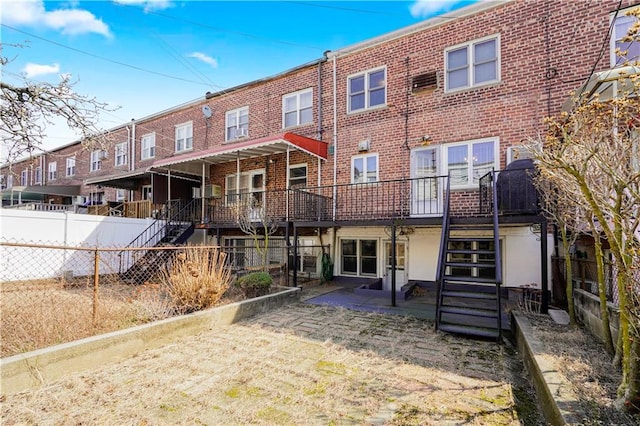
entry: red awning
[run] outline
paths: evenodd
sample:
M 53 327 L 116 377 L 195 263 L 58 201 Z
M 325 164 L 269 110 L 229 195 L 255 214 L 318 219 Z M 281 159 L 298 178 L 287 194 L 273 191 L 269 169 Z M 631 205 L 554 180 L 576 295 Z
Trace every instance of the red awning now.
M 230 142 L 214 148 L 200 151 L 196 151 L 159 160 L 153 163 L 152 168 L 168 168 L 172 170 L 199 175 L 202 171 L 202 164 L 212 165 L 250 158 L 284 153 L 290 148 L 305 152 L 320 159 L 326 160 L 328 153 L 328 143 L 293 133 L 287 132 L 253 140 L 237 142 Z

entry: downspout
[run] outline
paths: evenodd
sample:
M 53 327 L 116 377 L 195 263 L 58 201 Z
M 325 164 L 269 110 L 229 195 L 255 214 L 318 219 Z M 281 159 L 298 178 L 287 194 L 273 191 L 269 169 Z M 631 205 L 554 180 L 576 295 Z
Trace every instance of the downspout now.
M 332 217 L 335 222 L 336 216 L 337 202 L 336 198 L 337 194 L 337 156 L 338 152 L 337 145 L 337 54 L 333 54 L 333 138 L 333 207 L 333 213 Z M 339 264 L 336 260 L 338 251 L 337 246 L 337 227 L 333 227 L 332 237 L 333 243 L 330 250 L 334 265 Z M 332 271 L 332 275 L 336 271 Z

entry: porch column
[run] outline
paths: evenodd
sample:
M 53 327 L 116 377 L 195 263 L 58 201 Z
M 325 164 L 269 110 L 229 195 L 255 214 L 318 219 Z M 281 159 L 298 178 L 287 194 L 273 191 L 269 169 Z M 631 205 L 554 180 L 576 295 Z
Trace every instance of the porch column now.
M 391 303 L 394 308 L 396 305 L 396 226 L 395 221 L 391 226 L 391 288 Z M 383 254 L 386 256 L 386 253 Z
M 203 160 L 202 167 L 202 171 L 201 192 L 201 223 L 205 222 L 205 200 L 204 196 L 206 195 L 204 194 L 205 188 L 205 163 Z
M 171 199 L 171 169 L 169 165 L 168 169 L 167 178 L 167 204 L 169 204 L 169 202 Z
M 290 162 L 290 147 L 291 146 L 287 145 L 286 158 L 286 192 L 286 216 L 287 222 L 289 219 L 289 206 L 290 186 L 289 184 L 290 180 L 290 170 L 289 166 Z
M 240 153 L 238 150 L 237 154 L 236 167 L 236 193 L 239 198 L 240 188 L 240 173 L 241 175 L 240 168 Z
M 294 287 L 298 287 L 297 279 L 298 259 L 298 229 L 296 225 L 294 223 L 294 229 L 293 252 L 293 285 Z
M 547 259 L 548 253 L 547 234 L 548 230 L 546 218 L 543 218 L 540 224 L 541 257 L 541 286 L 542 290 L 541 313 L 547 314 L 549 305 L 548 288 L 548 263 Z

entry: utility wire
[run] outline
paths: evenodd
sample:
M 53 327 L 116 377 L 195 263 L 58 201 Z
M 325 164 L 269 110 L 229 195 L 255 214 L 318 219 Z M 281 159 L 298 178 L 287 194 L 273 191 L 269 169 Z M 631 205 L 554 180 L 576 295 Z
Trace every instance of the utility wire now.
M 132 65 L 122 62 L 114 60 L 72 47 L 26 32 L 5 24 L 0 24 L 1 26 L 23 34 L 58 46 L 70 50 L 92 57 L 122 66 L 144 72 L 176 80 L 202 85 L 209 86 L 209 84 L 198 81 L 191 80 L 167 74 Z

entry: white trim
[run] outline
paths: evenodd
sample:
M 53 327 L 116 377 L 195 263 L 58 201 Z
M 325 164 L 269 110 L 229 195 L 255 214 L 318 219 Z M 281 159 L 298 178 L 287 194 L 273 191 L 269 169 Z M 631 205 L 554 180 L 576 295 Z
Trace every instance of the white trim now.
M 225 116 L 225 126 L 224 130 L 225 142 L 233 141 L 238 139 L 242 137 L 248 137 L 249 123 L 250 116 L 249 115 L 249 106 L 245 106 L 235 109 L 226 111 Z M 245 128 L 240 122 L 240 118 L 242 114 L 243 117 L 246 110 L 247 122 Z M 229 115 L 234 115 L 236 122 L 234 126 L 230 125 Z M 234 137 L 230 137 L 228 130 L 232 128 L 236 129 L 234 133 Z
M 188 121 L 175 126 L 174 147 L 176 153 L 180 153 L 189 151 L 193 150 L 193 121 Z M 183 139 L 178 139 L 178 133 L 180 129 L 185 129 L 185 134 Z M 184 141 L 184 145 L 182 149 L 178 149 L 178 140 Z
M 57 179 L 57 163 L 58 162 L 54 161 L 48 163 L 48 168 L 47 179 L 48 181 L 52 181 Z
M 346 108 L 347 114 L 359 113 L 362 112 L 376 109 L 385 108 L 387 105 L 388 96 L 387 92 L 388 84 L 388 78 L 387 65 L 378 67 L 356 73 L 351 74 L 347 76 L 346 87 Z M 370 75 L 380 71 L 384 71 L 384 103 L 373 106 L 370 105 Z M 365 98 L 364 103 L 364 107 L 354 110 L 351 107 L 351 89 L 350 84 L 351 80 L 358 77 L 364 77 L 364 94 Z
M 151 132 L 141 136 L 141 142 L 140 140 L 141 148 L 140 153 L 141 157 L 141 161 L 144 160 L 150 159 L 155 157 L 156 140 L 156 136 L 155 132 Z M 149 142 L 150 146 L 146 147 L 146 151 L 150 154 L 145 156 L 145 141 Z
M 282 95 L 282 128 L 285 129 L 313 123 L 313 87 Z M 302 109 L 300 104 L 301 102 L 301 96 L 308 93 L 312 94 L 311 95 L 310 106 L 303 109 L 311 109 L 311 120 L 307 122 L 301 122 L 301 113 Z M 296 106 L 295 110 L 287 111 L 285 107 L 285 99 L 295 97 L 296 102 Z M 289 126 L 286 125 L 286 113 L 289 112 L 290 113 L 295 111 L 296 115 L 296 123 Z
M 500 159 L 499 155 L 500 139 L 496 135 L 495 137 L 490 137 L 458 142 L 443 144 L 442 147 L 442 172 L 445 176 L 449 174 L 449 169 L 448 158 L 449 148 L 459 146 L 467 146 L 469 148 L 476 144 L 487 142 L 493 142 L 493 169 L 498 170 L 500 166 Z M 451 189 L 476 189 L 479 185 L 473 183 L 473 167 L 472 162 L 467 161 L 467 184 L 463 185 L 454 185 L 452 177 Z
M 309 168 L 307 163 L 300 163 L 296 164 L 290 164 L 287 170 L 287 188 L 291 188 L 291 169 L 305 167 L 306 172 L 305 175 L 305 179 L 308 183 L 304 187 L 308 186 L 309 176 Z
M 370 157 L 376 157 L 376 171 L 375 182 L 379 182 L 380 166 L 379 157 L 378 153 L 368 153 L 366 154 L 355 155 L 351 157 L 350 170 L 350 174 L 351 178 L 350 183 L 372 183 L 367 180 L 367 173 L 369 172 L 366 167 L 366 159 Z M 354 169 L 354 161 L 357 159 L 363 159 L 363 182 L 355 182 Z
M 500 34 L 498 33 L 469 41 L 452 46 L 447 47 L 444 51 L 444 93 L 451 93 L 480 87 L 501 82 L 501 45 Z M 496 78 L 476 84 L 474 80 L 475 75 L 474 70 L 474 60 L 475 56 L 474 47 L 479 44 L 495 39 L 496 45 Z M 448 53 L 463 48 L 467 48 L 467 85 L 449 89 L 449 74 Z
M 627 34 L 617 35 L 615 26 L 613 20 L 615 13 L 610 13 L 609 20 L 610 25 L 612 25 L 612 33 L 609 42 L 610 64 L 612 69 L 618 66 L 623 66 L 628 65 L 624 61 L 619 64 L 617 64 L 618 57 L 615 52 L 616 45 L 616 41 Z M 635 5 L 619 10 L 617 15 L 616 20 L 627 20 L 631 21 L 630 25 L 633 25 L 633 19 L 637 20 L 638 18 L 634 16 L 629 16 L 625 13 L 640 6 L 639 5 Z
M 66 158 L 65 167 L 65 173 L 66 177 L 70 177 L 75 176 L 76 170 L 76 159 L 75 155 L 70 157 Z M 72 162 L 72 164 L 70 167 L 70 162 Z M 70 172 L 71 169 L 71 174 Z
M 124 166 L 128 164 L 128 144 L 126 141 L 121 143 L 115 144 L 114 149 L 114 166 L 117 167 Z

